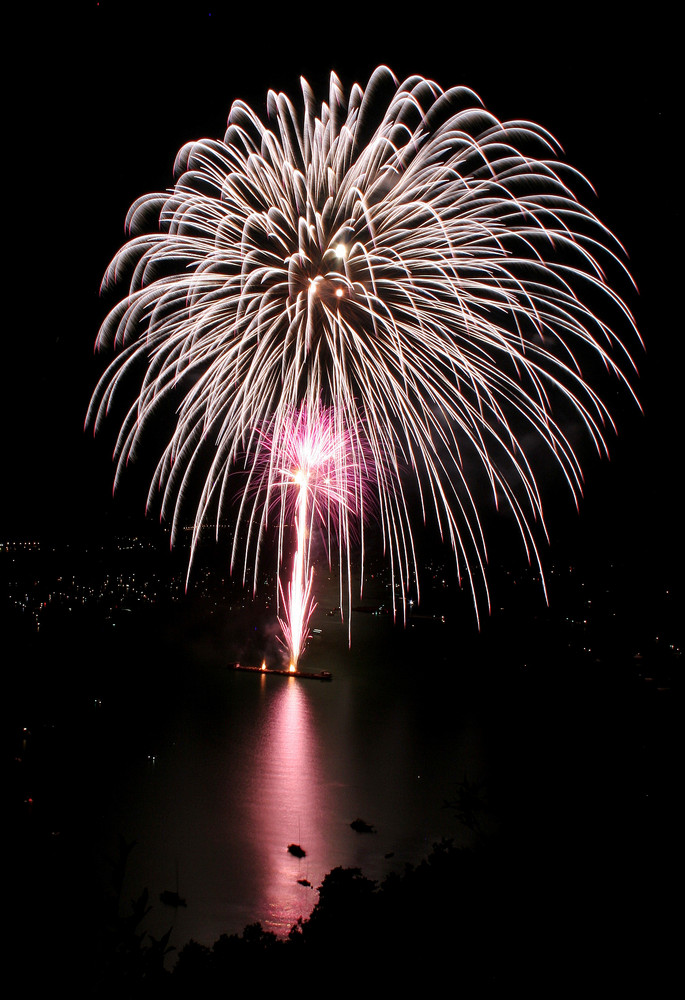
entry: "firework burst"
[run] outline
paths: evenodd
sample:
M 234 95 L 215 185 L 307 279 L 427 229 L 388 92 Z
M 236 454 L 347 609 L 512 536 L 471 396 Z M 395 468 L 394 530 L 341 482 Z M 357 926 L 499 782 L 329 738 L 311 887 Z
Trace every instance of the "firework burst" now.
M 354 443 L 339 421 L 339 414 L 335 407 L 307 406 L 303 404 L 297 412 L 279 412 L 270 431 L 257 436 L 255 453 L 247 464 L 247 487 L 244 491 L 239 520 L 251 526 L 257 538 L 273 523 L 278 523 L 279 563 L 283 563 L 284 531 L 287 521 L 294 525 L 294 552 L 291 576 L 286 590 L 280 585 L 285 617 L 279 620 L 291 665 L 296 666 L 309 634 L 308 623 L 315 606 L 312 596 L 313 570 L 311 558 L 313 533 L 317 528 L 330 555 L 335 541 L 340 552 L 340 592 L 347 591 L 348 610 L 351 602 L 351 541 L 360 539 L 363 560 L 364 522 L 373 503 L 373 494 L 370 490 L 372 462 L 361 439 Z M 238 546 L 236 537 L 233 550 L 235 560 Z M 249 504 L 249 512 L 242 511 Z
M 174 188 L 138 199 L 127 214 L 131 240 L 116 254 L 104 277 L 104 286 L 127 280 L 130 291 L 103 322 L 96 345 L 117 349 L 93 396 L 88 421 L 99 428 L 115 393 L 137 377 L 136 397 L 118 433 L 116 481 L 154 418 L 175 410 L 174 425 L 152 479 L 149 496 L 178 530 L 182 501 L 202 468 L 202 485 L 196 498 L 194 545 L 203 522 L 234 507 L 236 471 L 249 479 L 237 516 L 233 559 L 238 560 L 240 537 L 259 555 L 272 499 L 292 495 L 300 530 L 323 502 L 348 565 L 351 519 L 363 523 L 364 498 L 373 497 L 391 568 L 393 592 L 405 591 L 415 569 L 412 490 L 454 550 L 459 571 L 475 594 L 487 593 L 486 550 L 479 513 L 484 480 L 497 505 L 512 514 L 529 557 L 539 563 L 536 537 L 545 520 L 531 451 L 542 449 L 578 499 L 582 473 L 568 434 L 569 412 L 601 453 L 611 417 L 593 384 L 597 361 L 627 387 L 632 362 L 619 331 L 637 336 L 631 314 L 604 274 L 624 271 L 622 247 L 578 197 L 590 187 L 579 173 L 558 159 L 559 147 L 547 130 L 526 121 L 499 122 L 467 88 L 443 89 L 416 75 L 398 86 L 388 68 L 380 67 L 364 89 L 355 84 L 347 95 L 333 73 L 327 102 L 318 105 L 304 80 L 302 111 L 284 94 L 268 93 L 266 124 L 244 102 L 234 102 L 223 141 L 205 139 L 185 145 L 176 158 Z M 323 423 L 344 455 L 332 490 L 313 494 L 309 484 L 292 489 L 293 448 Z M 308 556 L 303 564 L 300 594 L 311 585 Z M 283 558 L 283 503 L 279 550 Z

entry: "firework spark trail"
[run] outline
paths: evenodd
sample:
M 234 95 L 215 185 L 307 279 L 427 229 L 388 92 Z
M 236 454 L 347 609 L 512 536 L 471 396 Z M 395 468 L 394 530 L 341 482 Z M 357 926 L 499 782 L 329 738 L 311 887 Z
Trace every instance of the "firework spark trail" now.
M 233 560 L 244 543 L 243 576 L 253 555 L 255 575 L 270 516 L 253 491 L 272 495 L 278 467 L 272 451 L 264 472 L 264 427 L 277 442 L 295 413 L 326 411 L 355 457 L 350 466 L 370 473 L 365 495 L 374 497 L 395 590 L 405 591 L 415 570 L 410 489 L 450 543 L 478 607 L 479 592 L 487 594 L 485 541 L 479 514 L 484 479 L 498 508 L 512 515 L 530 559 L 540 564 L 535 535 L 545 526 L 533 455 L 540 443 L 578 502 L 583 476 L 567 431 L 569 410 L 601 454 L 606 452 L 605 426 L 613 427 L 609 411 L 594 387 L 596 361 L 632 392 L 624 370 L 634 365 L 617 329 L 639 337 L 628 309 L 605 275 L 626 273 L 621 245 L 575 194 L 590 187 L 580 173 L 559 160 L 556 140 L 540 126 L 526 121 L 499 122 L 467 88 L 443 89 L 417 75 L 400 84 L 381 66 L 364 89 L 355 84 L 347 95 L 332 73 L 328 101 L 318 106 L 305 80 L 301 114 L 285 94 L 268 93 L 268 126 L 240 100 L 233 104 L 224 141 L 206 139 L 187 144 L 176 157 L 174 189 L 141 197 L 126 219 L 133 236 L 113 259 L 102 284 L 129 280 L 129 294 L 107 315 L 96 344 L 118 350 L 91 400 L 88 420 L 97 430 L 116 395 L 142 367 L 142 379 L 117 439 L 115 485 L 153 420 L 176 406 L 175 427 L 157 465 L 148 496 L 172 522 L 172 541 L 197 474 L 203 476 L 194 517 L 193 550 L 202 525 L 215 511 L 217 524 L 232 506 L 236 470 L 248 469 L 249 487 L 236 515 Z M 338 539 L 343 561 L 349 562 L 347 526 Z M 284 556 L 281 514 L 278 552 Z
M 246 497 L 252 494 L 255 508 L 262 506 L 264 512 L 279 524 L 279 549 L 283 549 L 283 537 L 286 518 L 294 519 L 295 549 L 290 582 L 286 590 L 279 584 L 284 607 L 284 619 L 279 618 L 291 666 L 296 667 L 309 634 L 308 624 L 315 605 L 312 596 L 313 574 L 311 541 L 314 529 L 318 526 L 330 556 L 334 538 L 347 558 L 348 608 L 351 600 L 349 585 L 351 578 L 350 543 L 357 524 L 363 537 L 364 497 L 370 477 L 369 456 L 353 448 L 348 436 L 336 426 L 336 410 L 302 405 L 299 411 L 287 414 L 280 428 L 261 435 L 262 446 L 261 457 L 251 465 L 250 475 L 257 473 L 256 480 L 245 493 Z M 362 466 L 356 465 L 359 454 L 365 459 Z M 258 520 L 254 510 L 250 522 Z M 341 595 L 345 578 L 341 575 Z
M 286 600 L 284 595 L 286 620 L 279 619 L 283 633 L 284 644 L 288 650 L 291 670 L 297 668 L 300 655 L 309 636 L 308 624 L 315 606 L 312 602 L 313 569 L 307 558 L 307 540 L 308 486 L 306 473 L 300 470 L 294 479 L 298 487 L 297 510 L 295 517 L 296 548 L 291 579 Z

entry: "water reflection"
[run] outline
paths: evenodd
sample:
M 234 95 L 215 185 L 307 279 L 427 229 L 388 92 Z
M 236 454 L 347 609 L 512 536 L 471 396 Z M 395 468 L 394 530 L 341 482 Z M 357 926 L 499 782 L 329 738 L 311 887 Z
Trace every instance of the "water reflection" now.
M 261 700 L 266 714 L 256 734 L 257 745 L 250 757 L 251 773 L 244 776 L 249 787 L 248 806 L 248 821 L 255 838 L 256 867 L 261 877 L 257 910 L 264 915 L 263 922 L 268 929 L 280 934 L 285 934 L 301 915 L 307 915 L 315 901 L 311 889 L 298 883 L 298 879 L 307 880 L 316 885 L 324 867 L 326 790 L 321 771 L 322 747 L 314 722 L 309 692 L 305 684 L 293 678 L 278 682 L 280 690 Z M 296 858 L 286 850 L 291 843 L 300 844 L 307 854 L 304 858 Z M 261 687 L 274 683 L 275 678 L 261 677 Z
M 443 804 L 465 773 L 477 781 L 483 763 L 477 718 L 441 684 L 416 684 L 416 672 L 403 670 L 402 654 L 386 655 L 392 625 L 362 614 L 354 624 L 359 641 L 353 652 L 348 652 L 346 626 L 321 618 L 325 633 L 311 651 L 313 669 L 331 669 L 336 680 L 329 684 L 270 675 L 243 674 L 217 670 L 196 658 L 178 690 L 173 687 L 164 712 L 150 710 L 144 717 L 144 741 L 131 740 L 140 712 L 113 732 L 129 753 L 117 752 L 116 779 L 102 827 L 109 842 L 102 855 L 116 853 L 119 833 L 138 844 L 130 856 L 125 899 L 132 899 L 148 886 L 153 906 L 145 928 L 158 939 L 173 924 L 172 944 L 179 949 L 192 938 L 210 947 L 222 933 L 237 933 L 255 921 L 282 937 L 301 916 L 307 917 L 319 897 L 315 890 L 335 865 L 360 867 L 368 877 L 379 880 L 421 859 L 439 837 L 452 832 Z M 176 887 L 189 906 L 173 911 L 159 903 L 159 893 Z M 379 832 L 361 836 L 349 827 L 360 816 Z M 289 843 L 301 844 L 307 855 L 300 859 L 287 852 Z

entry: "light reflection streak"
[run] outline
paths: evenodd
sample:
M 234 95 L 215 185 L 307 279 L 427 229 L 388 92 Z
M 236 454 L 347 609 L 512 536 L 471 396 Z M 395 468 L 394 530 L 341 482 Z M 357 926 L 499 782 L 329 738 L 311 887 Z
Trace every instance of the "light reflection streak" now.
M 311 889 L 298 884 L 298 879 L 307 879 L 317 886 L 325 873 L 326 843 L 324 820 L 328 808 L 325 785 L 319 763 L 323 751 L 314 723 L 309 693 L 301 680 L 261 676 L 262 694 L 266 695 L 266 684 L 279 685 L 280 689 L 269 698 L 260 699 L 267 710 L 252 761 L 251 790 L 247 818 L 255 839 L 254 849 L 259 856 L 257 867 L 262 879 L 257 908 L 265 928 L 284 936 L 300 916 L 307 916 L 318 897 Z M 287 852 L 289 843 L 300 843 L 307 856 L 299 860 Z

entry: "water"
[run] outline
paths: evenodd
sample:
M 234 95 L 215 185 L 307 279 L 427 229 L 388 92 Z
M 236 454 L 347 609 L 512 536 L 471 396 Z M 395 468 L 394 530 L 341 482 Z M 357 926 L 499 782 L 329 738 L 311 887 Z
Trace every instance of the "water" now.
M 97 836 L 102 854 L 115 855 L 118 836 L 137 841 L 127 863 L 124 899 L 134 898 L 147 885 L 154 905 L 144 927 L 157 937 L 173 923 L 172 943 L 178 948 L 191 938 L 209 946 L 223 933 L 235 933 L 254 921 L 284 936 L 298 919 L 309 915 L 324 875 L 337 865 L 357 867 L 374 880 L 419 861 L 444 834 L 468 837 L 444 804 L 466 773 L 471 781 L 487 776 L 480 720 L 473 705 L 455 703 L 447 665 L 436 660 L 440 623 L 416 623 L 423 638 L 395 629 L 389 619 L 353 612 L 353 646 L 348 650 L 347 625 L 325 613 L 336 602 L 334 589 L 324 595 L 312 625 L 323 632 L 312 640 L 303 668 L 332 670 L 333 683 L 232 672 L 225 665 L 238 656 L 236 617 L 213 623 L 216 631 L 189 628 L 179 619 L 176 636 L 165 630 L 168 683 L 121 693 L 107 723 L 121 739 L 109 772 Z M 161 891 L 177 889 L 188 905 L 174 910 L 157 901 Z M 358 816 L 376 828 L 373 834 L 357 834 L 349 825 Z M 142 643 L 133 656 L 149 662 L 156 654 Z M 286 850 L 291 842 L 302 846 L 307 856 L 298 859 Z M 241 618 L 242 629 L 251 627 L 246 615 Z M 413 663 L 409 647 L 421 651 Z
M 313 908 L 323 876 L 337 865 L 358 867 L 373 880 L 421 860 L 444 834 L 468 843 L 471 835 L 443 805 L 463 780 L 484 781 L 501 836 L 493 838 L 510 861 L 510 877 L 521 882 L 531 915 L 559 912 L 574 922 L 580 899 L 597 899 L 598 940 L 603 940 L 608 911 L 627 929 L 643 928 L 643 915 L 658 912 L 674 858 L 675 700 L 618 657 L 604 661 L 569 652 L 574 629 L 537 618 L 524 597 L 507 615 L 495 613 L 479 636 L 455 606 L 448 623 L 411 617 L 406 630 L 364 612 L 352 615 L 353 646 L 348 650 L 346 626 L 325 613 L 338 602 L 335 588 L 318 579 L 318 629 L 302 666 L 333 671 L 332 684 L 228 671 L 235 658 L 253 663 L 270 630 L 270 613 L 247 602 L 213 604 L 206 598 L 124 616 L 107 625 L 64 616 L 8 654 L 6 678 L 16 735 L 10 799 L 17 807 L 10 826 L 17 834 L 8 854 L 18 890 L 10 908 L 31 962 L 34 945 L 71 961 L 79 941 L 78 964 L 99 945 L 103 890 L 111 889 L 120 836 L 136 843 L 128 856 L 119 913 L 147 887 L 151 909 L 139 929 L 160 938 L 171 926 L 171 944 L 179 951 L 191 938 L 209 946 L 223 933 L 237 933 L 254 921 L 282 936 Z M 158 899 L 163 890 L 178 891 L 188 905 L 173 910 Z M 356 834 L 349 826 L 357 816 L 376 826 L 376 834 Z M 288 843 L 300 843 L 307 854 L 300 860 L 287 852 Z M 508 919 L 518 921 L 519 896 L 514 892 Z M 118 930 L 109 924 L 104 940 L 113 948 Z

